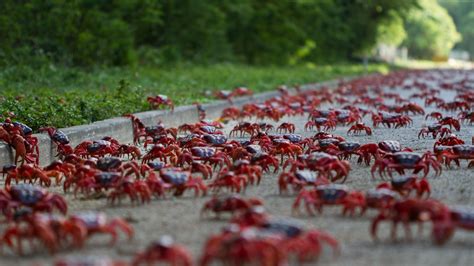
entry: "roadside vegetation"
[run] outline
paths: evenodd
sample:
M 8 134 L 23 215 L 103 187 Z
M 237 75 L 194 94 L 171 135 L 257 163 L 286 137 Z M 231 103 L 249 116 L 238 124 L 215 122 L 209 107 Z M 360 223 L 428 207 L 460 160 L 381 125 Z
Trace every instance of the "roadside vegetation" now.
M 59 127 L 64 127 L 88 123 L 124 114 L 150 110 L 150 106 L 146 101 L 146 97 L 151 95 L 164 94 L 170 97 L 176 105 L 190 104 L 196 101 L 207 102 L 213 98 L 209 92 L 217 90 L 230 90 L 238 86 L 245 86 L 256 92 L 260 92 L 273 89 L 277 86 L 283 84 L 291 85 L 315 82 L 346 76 L 360 75 L 366 73 L 364 67 L 359 64 L 350 64 L 322 65 L 315 68 L 305 66 L 265 67 L 228 64 L 220 64 L 209 66 L 177 66 L 170 68 L 143 67 L 129 68 L 120 67 L 100 69 L 89 71 L 78 69 L 51 69 L 31 70 L 28 76 L 21 76 L 26 71 L 12 69 L 3 71 L 0 75 L 0 87 L 4 88 L 0 101 L 0 112 L 5 115 L 9 112 L 13 112 L 18 120 L 23 122 L 36 129 L 42 126 L 49 125 Z M 388 73 L 389 67 L 382 64 L 369 64 L 367 72 Z

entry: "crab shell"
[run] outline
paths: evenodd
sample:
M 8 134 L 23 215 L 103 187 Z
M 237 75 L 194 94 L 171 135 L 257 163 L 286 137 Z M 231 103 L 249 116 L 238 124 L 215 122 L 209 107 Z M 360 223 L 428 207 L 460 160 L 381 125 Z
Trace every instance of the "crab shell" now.
M 316 182 L 318 179 L 318 175 L 316 172 L 308 170 L 297 170 L 295 173 L 295 177 L 299 180 L 304 182 L 311 183 Z
M 391 184 L 393 188 L 397 189 L 401 189 L 403 188 L 409 183 L 416 181 L 417 177 L 416 176 L 406 175 L 400 175 L 402 176 L 397 176 L 392 178 L 391 180 Z
M 347 196 L 349 192 L 349 188 L 347 186 L 338 184 L 331 184 L 327 185 L 323 185 L 316 188 L 316 191 L 320 199 L 328 203 L 336 203 L 338 200 L 342 199 Z
M 207 134 L 203 136 L 204 140 L 208 143 L 212 144 L 213 145 L 222 145 L 226 143 L 227 141 L 227 137 L 223 135 L 219 135 Z
M 366 192 L 366 203 L 367 207 L 374 208 L 379 208 L 388 207 L 392 205 L 400 198 L 398 194 L 395 192 L 389 189 L 383 188 L 379 189 L 371 189 Z
M 379 148 L 384 151 L 387 152 L 391 153 L 400 152 L 401 150 L 401 145 L 398 141 L 392 140 L 386 140 L 388 141 L 383 141 L 378 144 Z
M 113 157 L 103 157 L 105 158 L 100 158 L 97 162 L 97 168 L 98 168 L 103 171 L 108 171 L 111 169 L 116 169 L 121 166 L 122 162 L 119 158 Z
M 422 160 L 422 155 L 419 154 L 414 152 L 397 152 L 393 154 L 394 161 L 404 167 L 412 167 Z
M 357 142 L 349 142 L 345 141 L 343 142 L 339 142 L 338 144 L 338 148 L 343 151 L 347 151 L 348 152 L 358 150 L 356 149 L 360 148 L 361 144 Z
M 474 145 L 462 144 L 464 145 L 456 145 L 452 146 L 452 149 L 453 153 L 459 156 L 469 158 L 474 158 Z
M 193 147 L 191 150 L 191 151 L 193 155 L 203 159 L 212 157 L 215 153 L 217 151 L 213 148 L 209 147 Z
M 70 141 L 66 134 L 63 132 L 59 130 L 56 130 L 52 136 L 51 138 L 55 141 L 61 144 L 69 144 L 70 142 Z
M 107 186 L 112 186 L 121 178 L 121 174 L 116 172 L 103 172 L 95 174 L 95 178 L 96 182 L 102 186 L 109 187 Z
M 192 174 L 188 171 L 184 171 L 166 168 L 161 170 L 161 176 L 165 182 L 169 183 L 173 185 L 182 185 L 186 183 L 191 175 Z
M 297 143 L 302 141 L 303 139 L 303 137 L 301 135 L 297 134 L 287 134 L 283 135 L 284 136 L 282 137 L 286 139 L 293 143 Z

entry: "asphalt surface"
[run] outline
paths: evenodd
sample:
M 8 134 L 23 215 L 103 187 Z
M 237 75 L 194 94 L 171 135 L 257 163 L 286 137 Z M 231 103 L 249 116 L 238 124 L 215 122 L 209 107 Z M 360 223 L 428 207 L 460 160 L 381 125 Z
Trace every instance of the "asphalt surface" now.
M 156 199 L 145 205 L 131 205 L 127 200 L 118 206 L 110 206 L 105 199 L 87 199 L 75 198 L 70 194 L 65 195 L 71 212 L 87 210 L 103 211 L 111 217 L 124 217 L 130 221 L 135 230 L 135 237 L 128 242 L 123 234 L 115 246 L 109 247 L 109 236 L 93 236 L 82 250 L 62 250 L 52 257 L 44 249 L 39 248 L 28 255 L 20 257 L 5 249 L 0 258 L 0 265 L 50 265 L 54 259 L 70 256 L 109 256 L 115 259 L 130 260 L 136 251 L 144 249 L 149 243 L 165 234 L 173 236 L 176 241 L 186 246 L 197 260 L 200 256 L 204 242 L 210 234 L 219 232 L 228 220 L 203 219 L 199 216 L 200 209 L 211 196 L 197 198 L 190 192 L 179 198 L 169 196 L 165 199 Z M 442 246 L 433 245 L 430 238 L 430 226 L 426 226 L 421 235 L 415 234 L 411 241 L 405 240 L 402 227 L 398 233 L 400 239 L 395 242 L 389 239 L 390 223 L 383 223 L 379 230 L 380 241 L 374 242 L 369 233 L 369 225 L 376 212 L 371 210 L 365 216 L 345 217 L 341 215 L 341 207 L 326 207 L 322 215 L 310 216 L 303 214 L 294 218 L 303 222 L 310 228 L 325 230 L 333 235 L 339 240 L 342 249 L 340 256 L 334 257 L 329 249 L 325 249 L 318 265 L 474 265 L 474 232 L 458 230 L 450 242 Z M 460 168 L 444 169 L 440 177 L 435 177 L 430 172 L 429 181 L 432 186 L 432 198 L 438 199 L 451 206 L 459 206 L 472 207 L 474 203 L 473 191 L 474 185 L 474 168 L 468 169 L 464 160 Z M 417 134 L 422 126 L 434 122 L 425 120 L 423 116 L 411 116 L 415 122 L 410 127 L 397 129 L 380 127 L 373 129 L 373 135 L 347 136 L 348 127 L 339 127 L 332 133 L 344 136 L 349 141 L 356 141 L 362 143 L 377 142 L 385 140 L 397 140 L 405 147 L 410 147 L 417 151 L 432 150 L 434 140 L 430 138 L 418 139 Z M 277 183 L 277 175 L 269 174 L 264 176 L 262 183 L 258 186 L 249 186 L 244 194 L 248 196 L 257 196 L 264 199 L 266 209 L 272 214 L 279 217 L 290 217 L 292 205 L 295 195 L 279 195 Z M 373 180 L 370 175 L 370 168 L 351 160 L 352 170 L 345 184 L 355 189 L 366 190 L 373 188 L 382 181 L 378 179 Z M 303 129 L 307 117 L 286 117 L 278 123 L 266 121 L 276 126 L 285 121 L 296 124 L 297 133 L 306 136 L 312 136 L 316 132 L 308 132 Z M 471 138 L 474 134 L 474 125 L 462 125 L 461 132 L 454 132 L 467 143 L 471 143 Z M 413 91 L 390 89 L 404 97 L 411 95 Z M 441 95 L 444 99 L 454 98 L 452 92 L 443 91 Z M 236 122 L 231 122 L 226 127 L 225 132 L 229 132 Z M 366 124 L 371 124 L 370 117 L 365 117 Z M 61 192 L 59 187 L 51 190 Z M 428 113 L 434 108 L 425 108 Z

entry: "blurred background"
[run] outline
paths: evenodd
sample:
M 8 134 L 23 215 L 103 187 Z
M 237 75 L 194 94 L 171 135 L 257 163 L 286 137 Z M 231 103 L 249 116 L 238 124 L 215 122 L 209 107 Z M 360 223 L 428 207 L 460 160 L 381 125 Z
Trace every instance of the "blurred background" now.
M 200 64 L 231 62 L 262 65 L 275 64 L 314 64 L 358 59 L 367 57 L 391 61 L 410 58 L 439 61 L 445 61 L 449 59 L 468 60 L 474 55 L 474 1 L 468 0 L 234 0 L 25 0 L 1 0 L 0 5 L 0 64 L 4 66 L 14 64 L 42 65 L 50 63 L 67 66 L 84 66 L 105 65 L 109 66 L 142 64 L 163 65 L 190 62 Z

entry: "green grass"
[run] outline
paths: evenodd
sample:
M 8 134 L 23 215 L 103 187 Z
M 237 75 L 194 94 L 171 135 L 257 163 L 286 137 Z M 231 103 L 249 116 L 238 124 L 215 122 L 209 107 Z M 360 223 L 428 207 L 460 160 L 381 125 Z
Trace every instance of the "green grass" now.
M 246 86 L 256 92 L 268 91 L 281 84 L 294 85 L 322 81 L 344 76 L 359 75 L 365 73 L 364 67 L 358 64 L 343 64 L 327 66 L 323 65 L 314 67 L 299 66 L 273 67 L 262 67 L 226 64 L 208 66 L 181 66 L 169 68 L 144 67 L 122 68 L 107 68 L 88 71 L 81 69 L 52 67 L 54 66 L 36 68 L 25 66 L 13 66 L 0 71 L 0 113 L 14 112 L 17 120 L 25 123 L 36 129 L 42 126 L 64 127 L 88 123 L 124 114 L 150 110 L 146 97 L 150 95 L 163 94 L 168 95 L 176 105 L 190 104 L 195 101 L 206 102 L 213 100 L 206 95 L 206 91 L 222 89 L 231 89 L 237 86 Z M 367 72 L 388 73 L 389 67 L 382 64 L 370 64 Z

